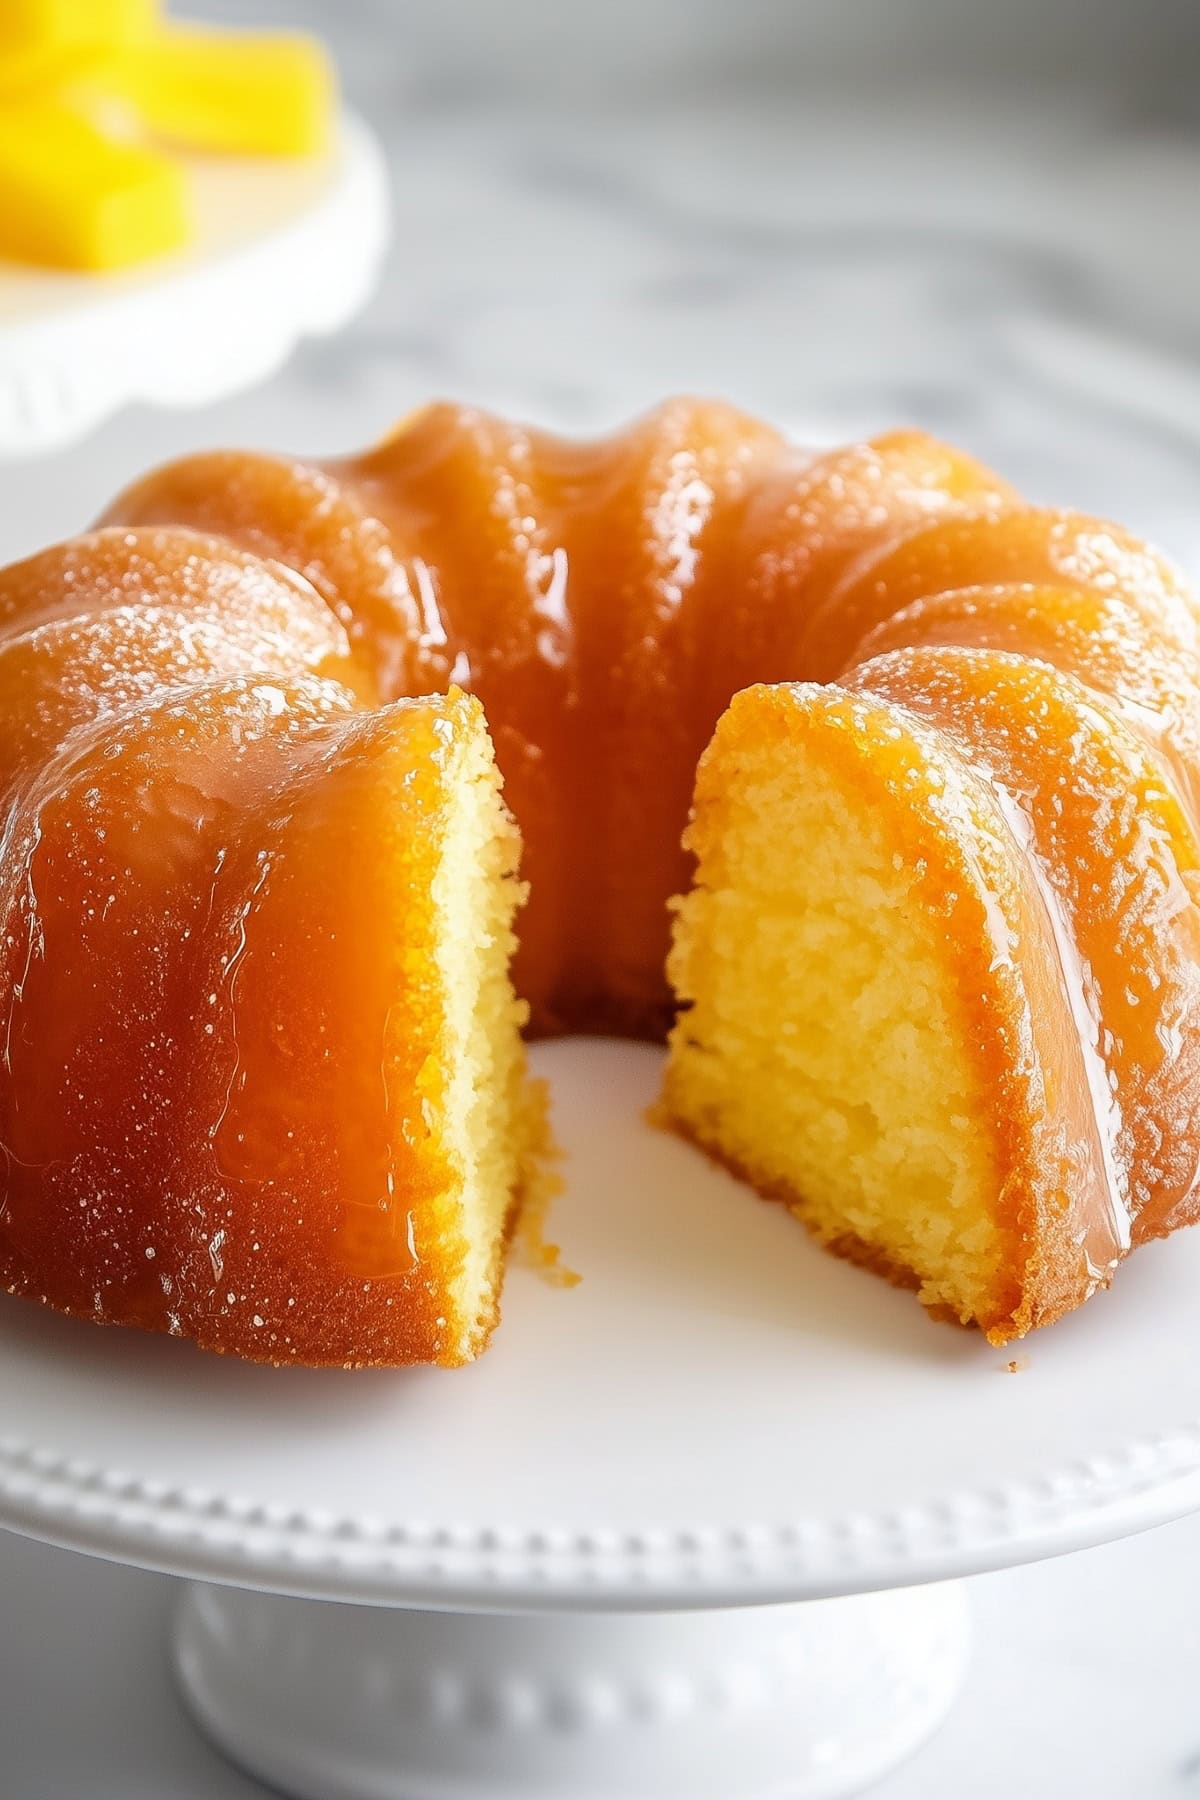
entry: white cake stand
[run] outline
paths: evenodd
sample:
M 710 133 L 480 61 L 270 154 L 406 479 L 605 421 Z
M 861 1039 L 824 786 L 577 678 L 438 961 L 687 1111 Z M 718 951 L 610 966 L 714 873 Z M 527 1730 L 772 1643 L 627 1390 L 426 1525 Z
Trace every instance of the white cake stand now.
M 1200 1360 L 1194 1352 L 1200 1233 L 1142 1252 L 1110 1293 L 1011 1355 L 925 1319 L 912 1299 L 820 1254 L 782 1210 L 763 1205 L 641 1116 L 656 1092 L 658 1053 L 640 1046 L 572 1042 L 540 1049 L 572 1175 L 554 1225 L 583 1284 L 567 1291 L 515 1268 L 492 1352 L 471 1370 L 352 1374 L 265 1370 L 205 1357 L 184 1344 L 70 1324 L 17 1301 L 0 1304 L 0 1525 L 70 1547 L 188 1577 L 173 1646 L 183 1691 L 202 1726 L 241 1764 L 304 1800 L 802 1800 L 854 1794 L 918 1745 L 949 1707 L 966 1665 L 966 1605 L 958 1577 L 1111 1539 L 1200 1507 Z
M 284 362 L 302 336 L 339 329 L 366 300 L 378 272 L 388 235 L 389 202 L 382 150 L 362 122 L 346 116 L 330 155 L 314 159 L 190 157 L 188 164 L 197 224 L 196 239 L 183 253 L 124 273 L 102 277 L 45 271 L 0 261 L 0 458 L 45 453 L 78 439 L 121 406 L 138 400 L 168 407 L 206 404 L 266 377 Z

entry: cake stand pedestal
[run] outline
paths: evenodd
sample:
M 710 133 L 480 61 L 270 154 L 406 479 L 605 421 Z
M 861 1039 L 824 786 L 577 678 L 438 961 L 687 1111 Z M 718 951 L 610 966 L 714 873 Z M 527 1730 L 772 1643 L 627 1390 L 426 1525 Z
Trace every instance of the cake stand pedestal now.
M 946 1712 L 964 1673 L 967 1621 L 961 1583 L 842 1600 L 695 1613 L 488 1615 L 405 1612 L 281 1598 L 199 1584 L 189 1586 L 180 1612 L 174 1649 L 184 1694 L 201 1726 L 237 1762 L 304 1800 L 615 1800 L 821 1800 L 858 1793 L 919 1745 Z
M 488 1355 L 470 1370 L 346 1373 L 261 1369 L 204 1357 L 182 1344 L 70 1324 L 18 1302 L 0 1304 L 0 1527 L 186 1577 L 173 1641 L 178 1678 L 199 1724 L 242 1765 L 302 1800 L 828 1800 L 858 1792 L 921 1743 L 951 1703 L 967 1662 L 963 1576 L 1104 1541 L 1200 1508 L 1200 1367 L 1192 1351 L 1200 1233 L 1140 1253 L 1108 1294 L 1010 1354 L 925 1319 L 913 1301 L 820 1254 L 781 1209 L 759 1204 L 694 1152 L 643 1123 L 657 1085 L 658 1054 L 641 1046 L 575 1042 L 541 1048 L 571 1179 L 553 1222 L 582 1285 L 558 1290 L 521 1266 L 510 1273 L 503 1324 Z

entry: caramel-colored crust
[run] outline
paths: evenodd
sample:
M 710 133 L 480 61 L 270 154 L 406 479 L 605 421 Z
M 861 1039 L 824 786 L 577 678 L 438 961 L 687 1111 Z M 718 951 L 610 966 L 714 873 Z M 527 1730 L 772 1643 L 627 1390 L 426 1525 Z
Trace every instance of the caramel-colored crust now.
M 1063 978 L 1079 987 L 1093 1036 L 1101 1130 L 1110 1132 L 1113 1200 L 1124 1221 L 1104 1266 L 1166 1218 L 1182 1223 L 1196 1216 L 1200 1142 L 1200 915 L 1192 896 L 1200 862 L 1194 829 L 1176 795 L 1164 788 L 1161 765 L 1139 735 L 1075 678 L 1012 653 L 943 647 L 897 651 L 862 665 L 849 682 L 934 724 L 1001 791 L 1020 800 L 1029 840 L 1014 849 L 1043 868 L 1070 930 L 1069 943 L 1057 947 Z M 1055 1060 L 1063 1062 L 1080 1030 L 1076 1020 Z
M 429 880 L 453 794 L 453 745 L 483 725 L 477 701 L 456 695 L 366 711 L 337 674 L 354 674 L 344 633 L 322 600 L 290 574 L 188 533 L 103 533 L 0 574 L 1 755 L 9 811 L 0 900 L 7 926 L 0 962 L 4 1025 L 0 1109 L 6 1176 L 0 1219 L 0 1286 L 77 1316 L 165 1331 L 250 1360 L 346 1365 L 463 1360 L 495 1321 L 456 1318 L 451 1295 L 465 1247 L 454 1211 L 456 1167 L 428 1120 L 442 1116 L 446 1050 Z
M 661 1123 L 699 1150 L 709 1161 L 753 1189 L 759 1198 L 771 1204 L 782 1205 L 811 1231 L 824 1250 L 906 1292 L 917 1292 L 922 1284 L 917 1272 L 891 1259 L 878 1245 L 869 1244 L 851 1231 L 829 1236 L 814 1230 L 814 1214 L 804 1196 L 782 1184 L 756 1180 L 743 1163 L 697 1133 L 684 1121 L 664 1115 Z M 930 1315 L 946 1323 L 963 1323 L 945 1308 L 930 1307 Z
M 213 452 L 155 471 L 124 494 L 105 515 L 109 523 L 177 523 L 220 534 L 300 570 L 332 604 L 387 697 L 442 688 L 452 679 L 482 698 L 511 806 L 522 830 L 528 897 L 514 976 L 539 1034 L 585 1029 L 661 1038 L 672 1014 L 664 967 L 669 931 L 666 899 L 688 885 L 691 865 L 681 846 L 697 761 L 731 695 L 751 682 L 792 679 L 810 674 L 809 615 L 850 561 L 915 522 L 1012 502 L 1012 491 L 976 463 L 919 433 L 899 433 L 812 459 L 762 424 L 718 403 L 674 400 L 603 442 L 573 443 L 449 404 L 427 407 L 366 455 L 319 467 L 270 457 Z
M 689 1127 L 687 1122 L 664 1115 L 660 1122 L 702 1152 L 707 1159 L 753 1189 L 767 1203 L 782 1205 L 810 1230 L 825 1251 L 905 1292 L 918 1293 L 923 1280 L 915 1270 L 891 1258 L 879 1245 L 868 1243 L 855 1233 L 846 1231 L 830 1236 L 814 1228 L 816 1215 L 805 1196 L 782 1184 L 755 1180 L 745 1166 Z M 1000 1347 L 1035 1327 L 1051 1322 L 1079 1302 L 1070 1298 L 1051 1311 L 1001 1319 L 988 1326 L 978 1319 L 963 1320 L 944 1303 L 925 1303 L 927 1315 L 940 1323 L 978 1327 L 990 1341 Z M 1107 1279 L 1089 1288 L 1089 1293 L 1111 1281 L 1111 1271 Z
M 404 856 L 429 861 L 446 800 L 439 729 L 470 701 L 457 700 L 355 714 L 344 691 L 322 681 L 282 689 L 244 677 L 148 705 L 87 736 L 27 794 L 14 819 L 2 894 L 10 929 L 0 976 L 8 996 L 0 1123 L 8 1156 L 0 1281 L 73 1314 L 183 1335 L 208 1348 L 259 1360 L 355 1365 L 461 1360 L 460 1327 L 448 1297 L 464 1247 L 454 1215 L 455 1169 L 427 1118 L 438 1116 L 446 1062 L 431 913 L 421 877 L 410 883 L 400 939 L 388 886 Z
M 1096 1286 L 1096 1276 L 1119 1254 L 1102 1150 L 1056 947 L 1047 930 L 1026 853 L 1013 843 L 991 790 L 954 746 L 915 716 L 898 729 L 895 709 L 876 694 L 806 684 L 746 690 L 735 699 L 699 769 L 692 841 L 704 865 L 717 854 L 724 806 L 724 769 L 738 766 L 739 754 L 813 746 L 857 807 L 875 817 L 891 854 L 918 877 L 913 896 L 936 929 L 944 945 L 944 1005 L 962 1054 L 975 1062 L 975 1091 L 986 1097 L 979 1125 L 989 1136 L 999 1181 L 993 1207 L 999 1251 L 989 1305 L 976 1321 L 999 1343 L 1066 1312 Z M 720 1139 L 693 1125 L 692 1136 L 720 1156 Z M 804 1218 L 804 1196 L 786 1191 L 779 1195 Z
M 1135 1243 L 1196 1215 L 1195 1136 L 1186 1110 L 1194 1079 L 1198 631 L 1194 606 L 1176 572 L 1129 536 L 1076 515 L 1035 513 L 987 469 L 915 432 L 811 457 L 727 406 L 675 400 L 609 440 L 579 445 L 448 404 L 425 408 L 367 454 L 323 465 L 236 452 L 208 453 L 151 473 L 113 504 L 102 531 L 0 574 L 0 777 L 17 806 L 6 884 L 11 1051 L 0 1066 L 10 1196 L 0 1211 L 0 1281 L 69 1310 L 184 1331 L 213 1348 L 286 1360 L 451 1360 L 441 1306 L 454 1266 L 434 1212 L 446 1171 L 427 1140 L 406 1176 L 414 1218 L 427 1218 L 417 1269 L 385 1268 L 395 1222 L 365 1232 L 358 1293 L 329 1249 L 347 1194 L 367 1184 L 379 1097 L 340 1084 L 290 1099 L 271 1044 L 252 1049 L 264 1079 L 243 1133 L 255 1180 L 220 1172 L 147 1047 L 156 1006 L 203 1070 L 204 959 L 219 955 L 261 870 L 255 858 L 277 827 L 296 878 L 279 886 L 277 949 L 256 970 L 274 1005 L 324 1006 L 347 1038 L 346 1067 L 366 1071 L 381 1040 L 397 1049 L 394 1097 L 440 1078 L 432 991 L 387 1021 L 338 1004 L 339 983 L 374 991 L 392 953 L 379 891 L 357 895 L 343 873 L 379 835 L 386 771 L 412 774 L 420 804 L 393 826 L 422 883 L 450 794 L 425 731 L 469 729 L 461 699 L 398 713 L 388 703 L 459 686 L 483 701 L 524 845 L 529 897 L 516 970 L 537 1031 L 608 1030 L 660 1037 L 669 1019 L 667 901 L 691 876 L 682 840 L 697 762 L 730 698 L 755 684 L 842 681 L 839 688 L 757 690 L 744 729 L 801 715 L 858 769 L 906 857 L 930 867 L 929 904 L 967 910 L 948 922 L 965 946 L 954 967 L 964 1032 L 986 1064 L 1004 1180 L 995 1205 L 1009 1246 L 987 1330 L 1009 1336 L 1079 1303 L 1125 1247 L 1086 1267 L 1116 1189 Z M 261 1167 L 283 1154 L 256 1251 L 229 1287 L 225 1312 L 201 1280 L 221 1204 L 251 1219 Z M 1046 894 L 1058 895 L 1099 1021 L 1095 1050 L 1118 1097 L 1119 1121 L 1103 1116 L 1080 1044 L 1079 976 L 1047 922 Z M 179 1209 L 169 1257 L 111 1257 L 119 1206 L 156 1224 Z M 218 857 L 230 898 L 216 925 L 181 904 Z M 40 945 L 44 863 L 61 887 L 53 958 Z M 292 1107 L 316 1151 L 287 1165 L 285 1113 Z M 419 907 L 404 924 L 415 968 L 432 967 Z M 121 1174 L 116 1182 L 48 1147 L 55 1135 Z M 44 1230 L 23 1194 L 35 1167 L 52 1201 Z M 261 1016 L 247 963 L 239 989 L 248 1043 Z M 343 964 L 303 950 L 337 919 Z M 165 1305 L 162 1275 L 196 1289 L 191 1311 Z M 306 781 L 318 740 L 344 777 Z M 1069 779 L 1082 741 L 1089 747 L 1086 793 Z M 203 738 L 202 821 L 191 807 Z M 999 914 L 1016 948 L 994 957 Z M 958 810 L 940 808 L 937 780 L 950 781 Z M 304 1314 L 302 1341 L 278 1313 Z M 1036 746 L 1019 739 L 1036 705 Z

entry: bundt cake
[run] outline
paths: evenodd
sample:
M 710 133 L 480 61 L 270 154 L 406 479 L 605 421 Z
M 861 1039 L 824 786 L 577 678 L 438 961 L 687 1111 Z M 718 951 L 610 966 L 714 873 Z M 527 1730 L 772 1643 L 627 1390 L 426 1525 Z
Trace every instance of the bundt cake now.
M 163 1330 L 245 1358 L 347 1364 L 466 1360 L 493 1324 L 503 1236 L 537 1127 L 536 1098 L 524 1084 L 519 1010 L 508 979 L 518 851 L 479 701 L 458 691 L 380 708 L 336 618 L 308 584 L 283 568 L 196 533 L 154 530 L 97 532 L 0 573 L 0 760 L 5 788 L 0 1106 L 0 1284 L 78 1316 Z
M 678 400 L 602 443 L 574 443 L 449 404 L 427 407 L 366 456 L 319 466 L 248 453 L 206 453 L 154 471 L 117 500 L 105 523 L 187 525 L 298 570 L 330 604 L 384 700 L 462 685 L 482 700 L 523 847 L 522 875 L 528 885 L 514 975 L 537 1035 L 591 1030 L 661 1039 L 674 1011 L 664 969 L 669 930 L 666 900 L 687 885 L 690 864 L 680 845 L 698 759 L 732 694 L 752 682 L 803 674 L 808 615 L 853 554 L 918 522 L 989 509 L 1015 497 L 986 470 L 918 433 L 902 433 L 814 460 L 731 407 Z
M 728 407 L 677 400 L 607 441 L 575 444 L 446 404 L 424 409 L 365 456 L 323 465 L 241 453 L 206 453 L 156 471 L 122 495 L 92 534 L 0 573 L 0 775 L 9 790 L 3 880 L 5 1032 L 0 1068 L 0 1285 L 86 1317 L 168 1330 L 243 1357 L 321 1363 L 463 1362 L 479 1350 L 493 1321 L 506 1234 L 545 1149 L 541 1105 L 525 1071 L 520 1028 L 669 1037 L 664 1104 L 672 1125 L 797 1213 L 828 1246 L 915 1287 L 926 1306 L 1006 1341 L 1082 1302 L 1135 1244 L 1199 1213 L 1200 914 L 1196 913 L 1199 643 L 1196 607 L 1176 572 L 1133 538 L 1092 519 L 1032 510 L 984 467 L 916 432 L 812 456 Z

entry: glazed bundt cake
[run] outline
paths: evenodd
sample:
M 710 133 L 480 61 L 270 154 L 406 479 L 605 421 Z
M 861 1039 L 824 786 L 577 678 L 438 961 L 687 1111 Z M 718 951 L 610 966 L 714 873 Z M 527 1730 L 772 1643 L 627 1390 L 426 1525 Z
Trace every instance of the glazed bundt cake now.
M 731 407 L 677 400 L 602 443 L 574 443 L 449 404 L 427 407 L 366 456 L 319 466 L 245 453 L 202 454 L 155 471 L 121 496 L 105 523 L 182 525 L 215 534 L 300 572 L 329 603 L 384 700 L 460 684 L 482 700 L 523 844 L 522 875 L 528 886 L 514 976 L 537 1034 L 600 1030 L 660 1039 L 674 1012 L 664 968 L 670 926 L 665 902 L 688 884 L 690 862 L 681 847 L 697 761 L 732 694 L 750 683 L 805 673 L 808 617 L 853 555 L 917 522 L 993 508 L 1015 497 L 988 471 L 919 433 L 902 433 L 814 460 Z
M 978 1324 L 998 1343 L 1063 1314 L 1104 1283 L 1132 1246 L 1197 1219 L 1200 1169 L 1200 856 L 1193 791 L 1200 679 L 1194 606 L 1170 569 L 1120 532 L 1075 517 L 1014 510 L 915 529 L 850 566 L 814 627 L 813 660 L 827 671 L 834 628 L 861 639 L 829 684 L 760 685 L 737 694 L 701 761 L 688 843 L 699 860 L 695 886 L 679 904 L 670 973 L 685 1008 L 673 1033 L 665 1100 L 681 1126 L 765 1193 L 781 1196 L 830 1247 L 916 1288 L 931 1311 Z
M 4 921 L 2 973 L 0 1283 L 74 1315 L 167 1331 L 245 1358 L 347 1364 L 466 1360 L 493 1323 L 504 1232 L 536 1134 L 537 1104 L 524 1081 L 518 1009 L 508 978 L 518 854 L 479 701 L 460 692 L 379 708 L 338 620 L 307 583 L 283 568 L 196 533 L 153 530 L 97 532 L 0 573 L 0 758 L 7 800 L 0 892 Z
M 831 1247 L 915 1287 L 926 1306 L 1006 1340 L 1069 1309 L 1106 1282 L 1129 1247 L 1197 1216 L 1200 942 L 1196 894 L 1197 612 L 1179 576 L 1137 541 L 1096 520 L 1033 510 L 979 464 L 915 432 L 814 456 L 727 407 L 679 400 L 603 443 L 571 443 L 450 405 L 428 407 L 364 457 L 320 465 L 239 453 L 204 454 L 154 472 L 118 499 L 96 532 L 0 574 L 0 771 L 9 791 L 4 881 L 6 1018 L 0 1108 L 8 1180 L 0 1207 L 0 1284 L 72 1313 L 175 1332 L 244 1357 L 348 1364 L 467 1360 L 487 1339 L 508 1229 L 545 1145 L 538 1096 L 526 1077 L 520 1032 L 598 1031 L 669 1039 L 664 1108 L 675 1127 L 793 1210 Z

